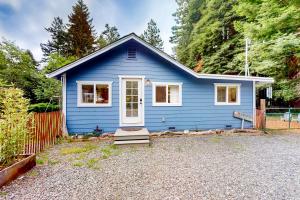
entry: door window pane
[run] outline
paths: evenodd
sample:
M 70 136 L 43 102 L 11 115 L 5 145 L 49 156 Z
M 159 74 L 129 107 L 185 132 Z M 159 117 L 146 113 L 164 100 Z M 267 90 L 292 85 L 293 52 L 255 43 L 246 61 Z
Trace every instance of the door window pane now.
M 138 81 L 126 81 L 126 117 L 138 117 Z
M 166 103 L 166 86 L 156 86 L 156 102 L 159 103 Z
M 231 103 L 236 103 L 237 101 L 237 87 L 233 86 L 229 87 L 228 88 L 228 102 Z
M 94 85 L 82 85 L 82 103 L 93 103 L 94 101 Z
M 109 86 L 104 84 L 97 84 L 96 87 L 96 103 L 99 104 L 108 104 L 109 102 Z
M 226 86 L 217 86 L 217 102 L 226 102 Z
M 138 88 L 138 82 L 136 81 L 132 81 L 132 88 Z
M 169 85 L 168 88 L 168 103 L 179 103 L 179 86 L 177 85 Z

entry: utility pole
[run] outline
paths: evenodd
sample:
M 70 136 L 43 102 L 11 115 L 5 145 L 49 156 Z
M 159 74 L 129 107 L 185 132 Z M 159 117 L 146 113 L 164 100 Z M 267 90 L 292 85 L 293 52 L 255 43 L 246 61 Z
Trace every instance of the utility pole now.
M 248 59 L 248 50 L 250 45 L 250 41 L 251 42 L 249 38 L 246 37 L 245 42 L 245 76 L 250 76 L 249 66 Z

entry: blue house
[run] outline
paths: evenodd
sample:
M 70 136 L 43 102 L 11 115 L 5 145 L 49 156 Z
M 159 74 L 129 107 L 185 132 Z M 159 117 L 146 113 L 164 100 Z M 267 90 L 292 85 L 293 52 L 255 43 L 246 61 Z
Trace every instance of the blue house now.
M 97 126 L 105 132 L 115 132 L 118 127 L 144 127 L 151 131 L 159 131 L 168 130 L 171 126 L 177 130 L 190 130 L 223 129 L 227 127 L 240 128 L 242 123 L 241 119 L 234 117 L 233 113 L 238 112 L 249 117 L 243 124 L 245 128 L 252 128 L 255 124 L 255 114 L 256 108 L 255 87 L 258 82 L 273 83 L 273 78 L 229 75 L 199 74 L 186 67 L 165 53 L 147 43 L 132 33 L 105 47 L 93 53 L 63 67 L 49 74 L 48 77 L 54 77 L 62 80 L 63 90 L 63 112 L 65 116 L 68 133 L 91 133 Z

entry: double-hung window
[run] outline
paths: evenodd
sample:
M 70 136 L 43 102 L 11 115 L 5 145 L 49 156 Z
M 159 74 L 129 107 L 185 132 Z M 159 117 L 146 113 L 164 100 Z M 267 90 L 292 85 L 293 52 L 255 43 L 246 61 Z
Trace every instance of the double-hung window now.
M 215 105 L 240 105 L 240 84 L 237 84 L 215 83 Z
M 155 106 L 181 106 L 182 104 L 182 83 L 173 83 L 157 82 L 153 82 L 152 85 L 153 88 L 152 93 L 152 105 Z
M 111 106 L 112 102 L 112 82 L 106 81 L 77 81 L 77 103 L 78 107 L 104 107 Z

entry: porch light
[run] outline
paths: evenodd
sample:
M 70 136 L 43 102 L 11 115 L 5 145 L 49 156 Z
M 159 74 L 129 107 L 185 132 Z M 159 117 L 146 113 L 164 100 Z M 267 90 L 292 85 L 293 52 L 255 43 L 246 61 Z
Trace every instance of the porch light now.
M 151 83 L 150 79 L 148 79 L 147 78 L 146 83 L 147 86 L 151 85 Z

